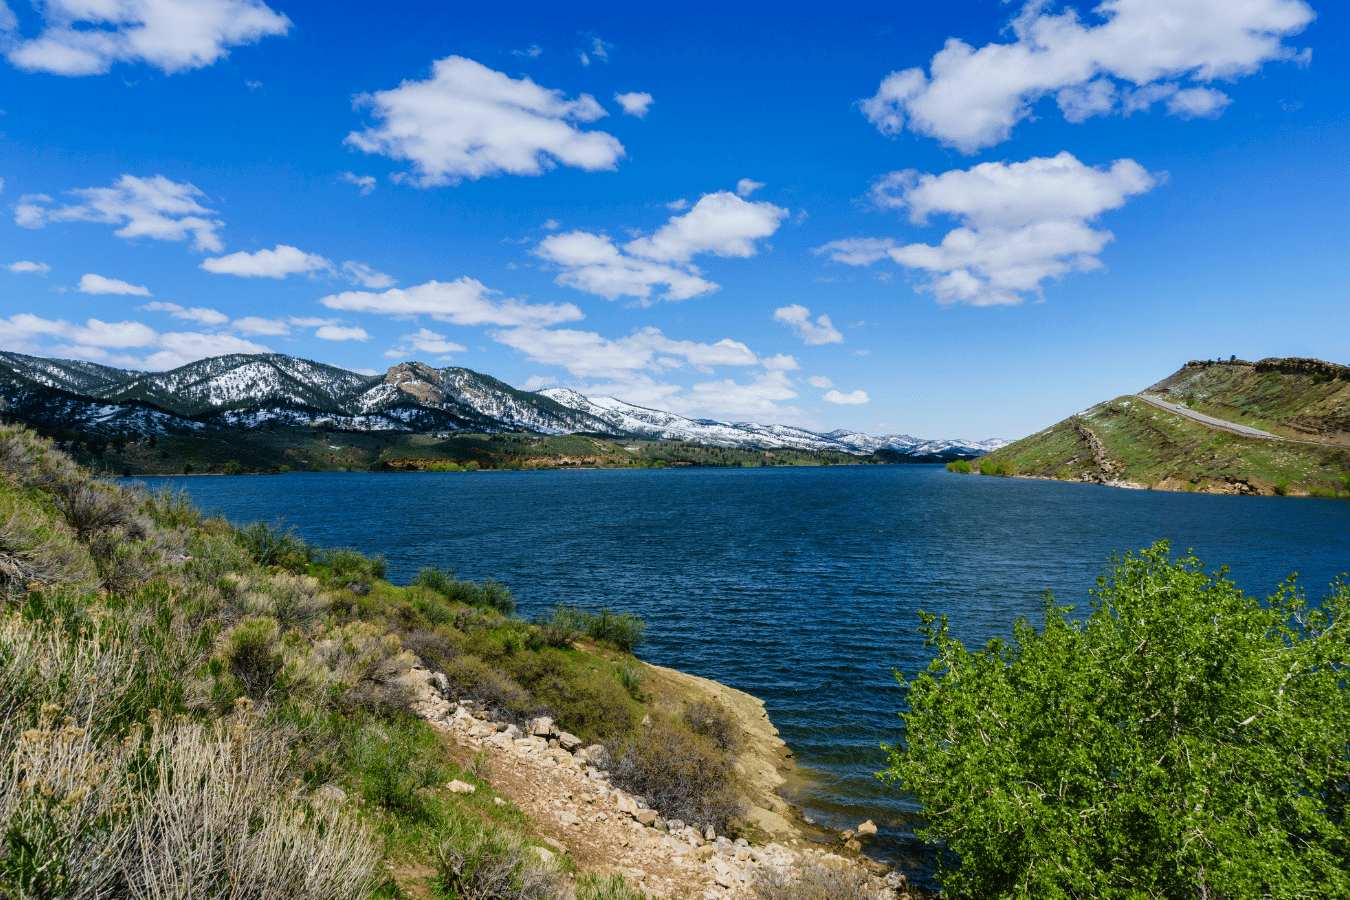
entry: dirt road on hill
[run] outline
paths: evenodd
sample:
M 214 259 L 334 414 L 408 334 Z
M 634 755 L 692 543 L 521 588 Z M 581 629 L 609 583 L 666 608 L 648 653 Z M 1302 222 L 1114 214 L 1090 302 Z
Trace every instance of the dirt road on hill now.
M 1151 395 L 1141 393 L 1132 396 L 1157 408 L 1180 415 L 1212 428 L 1254 438 L 1299 443 L 1329 446 L 1338 446 L 1321 442 L 1289 438 L 1277 435 L 1248 426 L 1215 418 L 1166 401 Z

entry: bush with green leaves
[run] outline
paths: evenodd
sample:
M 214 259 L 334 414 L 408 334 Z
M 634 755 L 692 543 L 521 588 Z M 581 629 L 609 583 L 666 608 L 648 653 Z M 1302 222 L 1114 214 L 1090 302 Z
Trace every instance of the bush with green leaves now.
M 972 473 L 973 469 L 969 461 L 965 460 L 955 460 L 947 463 L 945 467 L 947 471 L 964 474 L 968 474 Z
M 603 607 L 599 613 L 585 613 L 583 627 L 586 634 L 594 640 L 605 642 L 624 652 L 630 652 L 645 641 L 645 622 L 640 618 L 627 612 L 617 613 Z
M 511 615 L 515 610 L 515 603 L 507 586 L 489 578 L 479 583 L 454 579 L 454 570 L 446 571 L 436 567 L 425 567 L 420 569 L 414 579 L 413 584 L 439 594 L 448 601 L 495 610 L 504 615 Z
M 516 833 L 502 829 L 484 829 L 476 818 L 457 816 L 448 824 L 437 850 L 439 885 L 454 900 L 561 900 L 563 881 L 555 866 L 548 863 Z
M 310 558 L 312 551 L 295 533 L 293 528 L 284 528 L 280 520 L 271 524 L 259 521 L 235 528 L 233 532 L 234 541 L 251 556 L 256 563 L 263 566 L 278 566 L 295 567 L 302 566 Z
M 535 622 L 543 645 L 556 648 L 569 648 L 583 633 L 586 622 L 586 613 L 581 609 L 560 604 L 548 614 L 536 617 Z
M 1311 607 L 1291 582 L 1264 602 L 1244 596 L 1222 570 L 1208 575 L 1194 556 L 1173 560 L 1165 543 L 1115 561 L 1093 593 L 1091 614 L 1081 622 L 1047 596 L 1040 629 L 1019 619 L 1011 641 L 994 640 L 972 653 L 950 634 L 946 618 L 923 614 L 923 632 L 937 655 L 926 671 L 901 681 L 908 692 L 903 743 L 889 748 L 889 767 L 881 774 L 917 797 L 929 824 L 920 834 L 951 852 L 939 856 L 941 882 L 950 895 L 986 898 L 1342 898 L 1350 895 L 1350 822 L 1345 815 L 1350 786 L 1350 590 L 1342 583 Z

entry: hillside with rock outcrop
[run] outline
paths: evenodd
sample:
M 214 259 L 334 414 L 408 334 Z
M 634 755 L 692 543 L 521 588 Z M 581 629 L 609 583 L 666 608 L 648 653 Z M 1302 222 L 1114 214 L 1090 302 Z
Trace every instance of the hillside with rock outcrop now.
M 1223 361 L 1194 361 L 1141 392 L 1109 400 L 973 461 L 970 470 L 986 474 L 1088 482 L 1118 487 L 1214 493 L 1295 495 L 1330 497 L 1350 495 L 1350 367 L 1309 359 L 1266 359 L 1255 363 L 1234 359 Z

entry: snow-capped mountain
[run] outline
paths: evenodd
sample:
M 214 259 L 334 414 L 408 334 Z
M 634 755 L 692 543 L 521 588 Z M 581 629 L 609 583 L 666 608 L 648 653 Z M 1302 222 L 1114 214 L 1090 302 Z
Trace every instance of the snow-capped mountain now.
M 619 437 L 685 441 L 724 447 L 834 451 L 868 455 L 885 450 L 917 458 L 972 456 L 1004 446 L 1008 441 L 927 441 L 903 435 L 874 436 L 842 430 L 821 434 L 790 426 L 696 420 L 607 397 L 590 398 L 565 388 L 526 393 L 489 376 L 459 367 L 437 369 L 415 361 L 394 366 L 382 375 L 368 375 L 279 354 L 231 355 L 201 360 L 166 372 L 150 373 L 118 369 L 80 361 L 53 360 L 0 351 L 0 413 L 35 424 L 94 433 L 184 434 L 203 430 L 316 425 L 337 430 L 419 432 L 466 430 L 478 432 L 527 431 L 552 434 L 585 432 Z

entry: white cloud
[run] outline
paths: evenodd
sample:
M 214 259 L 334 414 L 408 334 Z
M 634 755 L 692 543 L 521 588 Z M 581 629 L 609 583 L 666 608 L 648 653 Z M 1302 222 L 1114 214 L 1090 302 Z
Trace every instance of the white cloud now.
M 796 304 L 776 309 L 773 318 L 777 321 L 788 324 L 806 345 L 819 345 L 844 342 L 843 336 L 832 324 L 828 316 L 824 314 L 818 316 L 814 322 L 811 321 L 808 307 Z
M 498 294 L 474 279 L 463 277 L 451 282 L 432 281 L 405 289 L 396 288 L 380 293 L 350 291 L 322 298 L 319 302 L 331 309 L 406 317 L 428 315 L 435 319 L 460 325 L 495 325 L 509 327 L 551 325 L 583 318 L 581 311 L 573 304 L 530 304 L 514 299 L 494 300 L 491 295 Z
M 344 181 L 359 187 L 361 196 L 365 196 L 374 191 L 377 181 L 375 177 L 370 175 L 358 176 L 352 172 L 348 171 L 342 173 L 340 178 Z
M 651 303 L 653 288 L 660 284 L 668 287 L 660 299 L 682 300 L 719 289 L 716 284 L 703 278 L 690 261 L 696 254 L 711 254 L 724 257 L 749 257 L 757 254 L 756 240 L 773 235 L 789 211 L 766 202 L 749 202 L 726 190 L 704 195 L 686 214 L 670 217 L 667 223 L 650 236 L 637 238 L 618 248 L 608 236 L 579 231 L 550 236 L 531 252 L 564 268 L 556 282 L 614 300 L 621 296 L 633 296 L 646 305 Z
M 536 58 L 542 54 L 543 50 L 538 44 L 534 44 L 524 50 L 512 50 L 513 55 L 530 58 Z
M 176 318 L 195 321 L 208 326 L 220 325 L 229 321 L 229 317 L 223 313 L 213 309 L 201 307 L 185 308 L 176 303 L 156 301 L 137 308 L 143 311 L 154 311 L 167 312 Z
M 33 273 L 37 274 L 46 275 L 51 269 L 50 265 L 43 263 L 39 263 L 23 260 L 5 266 L 10 272 L 21 274 Z
M 683 198 L 682 198 L 666 203 L 665 206 L 671 210 L 679 212 L 689 208 L 690 204 L 688 200 Z
M 34 4 L 44 19 L 44 29 L 35 39 L 18 38 L 15 18 L 0 16 L 0 32 L 8 31 L 6 57 L 19 69 L 72 76 L 105 73 L 116 62 L 143 63 L 169 74 L 205 67 L 229 55 L 229 47 L 255 43 L 265 36 L 287 34 L 291 20 L 257 0 L 47 0 Z
M 142 323 L 131 321 L 110 323 L 91 318 L 81 325 L 61 320 L 50 320 L 24 313 L 0 320 L 0 347 L 21 352 L 79 358 L 116 365 L 155 370 L 169 369 L 198 359 L 229 353 L 267 353 L 268 348 L 231 335 L 184 332 L 159 333 Z M 127 351 L 138 350 L 149 354 L 141 356 Z
M 716 416 L 740 420 L 747 419 L 770 423 L 780 422 L 785 418 L 798 418 L 801 410 L 779 405 L 782 401 L 794 399 L 799 395 L 793 388 L 789 378 L 782 371 L 768 371 L 754 376 L 747 385 L 730 379 L 694 384 L 685 403 L 690 408 L 704 410 Z
M 369 335 L 364 329 L 357 327 L 347 327 L 330 324 L 319 327 L 315 333 L 315 338 L 332 341 L 341 341 L 354 340 L 365 341 L 369 339 Z
M 936 176 L 910 172 L 893 173 L 880 181 L 874 196 L 884 206 L 909 208 L 911 221 L 922 226 L 933 212 L 949 216 L 961 223 L 936 246 L 918 243 L 902 245 L 892 239 L 860 238 L 835 241 L 815 249 L 839 262 L 864 266 L 884 257 L 929 276 L 920 288 L 934 293 L 940 303 L 966 302 L 975 305 L 1017 304 L 1029 293 L 1040 296 L 1041 282 L 1075 271 L 1088 271 L 1102 267 L 1097 255 L 1114 236 L 1108 231 L 1094 229 L 1090 224 L 1103 212 L 1123 206 L 1129 196 L 1148 191 L 1162 180 L 1128 158 L 1117 161 L 1108 168 L 1088 167 L 1065 151 L 1052 158 L 1035 158 L 1021 163 L 983 163 L 966 170 L 953 170 Z
M 407 359 L 419 353 L 423 353 L 436 355 L 438 361 L 445 361 L 450 358 L 449 354 L 466 351 L 464 346 L 447 340 L 445 335 L 437 333 L 423 327 L 415 333 L 401 336 L 400 344 L 384 353 L 385 357 Z
M 532 375 L 516 387 L 523 391 L 534 392 L 558 383 L 558 379 L 553 376 L 548 376 Z
M 673 217 L 651 237 L 634 240 L 625 246 L 626 251 L 635 256 L 665 262 L 687 262 L 694 254 L 709 253 L 724 257 L 751 257 L 757 252 L 755 241 L 773 234 L 790 211 L 767 202 L 750 202 L 730 192 L 718 191 L 702 197 L 687 214 Z
M 231 327 L 244 334 L 266 336 L 286 335 L 290 333 L 290 326 L 284 321 L 259 317 L 250 316 L 234 320 Z
M 614 44 L 603 41 L 599 37 L 592 35 L 591 48 L 592 55 L 605 62 L 609 62 L 608 49 L 614 48 Z
M 277 245 L 274 250 L 258 250 L 252 254 L 242 251 L 216 258 L 209 258 L 200 263 L 200 268 L 216 274 L 228 274 L 244 277 L 263 277 L 282 279 L 291 274 L 330 271 L 333 267 L 331 262 L 320 255 L 306 253 L 293 246 Z
M 811 386 L 821 389 L 827 389 L 835 386 L 831 379 L 825 376 L 811 376 L 806 379 Z
M 868 403 L 871 399 L 865 390 L 855 390 L 846 394 L 836 390 L 832 390 L 823 395 L 823 399 L 831 403 L 843 405 L 859 405 Z
M 215 212 L 197 202 L 205 194 L 188 182 L 176 183 L 161 175 L 145 179 L 123 174 L 112 187 L 79 189 L 68 192 L 84 202 L 57 208 L 47 208 L 52 198 L 41 194 L 25 195 L 15 208 L 17 224 L 30 228 L 40 228 L 48 222 L 84 221 L 120 225 L 115 235 L 129 239 L 144 237 L 158 240 L 181 241 L 192 236 L 195 249 L 219 252 L 223 247 L 215 231 L 225 225 L 222 221 L 205 217 Z
M 245 84 L 251 91 L 259 89 L 264 86 L 263 82 L 256 80 L 246 80 Z
M 151 296 L 150 292 L 146 287 L 133 285 L 125 281 L 110 278 L 90 273 L 82 277 L 77 287 L 78 291 L 90 294 L 105 294 Z
M 423 187 L 457 183 L 461 180 L 503 174 L 538 175 L 560 163 L 588 171 L 611 170 L 626 153 L 617 139 L 605 132 L 580 130 L 576 123 L 590 123 L 607 114 L 589 93 L 570 101 L 561 91 L 541 87 L 528 78 L 514 79 L 469 59 L 453 56 L 434 62 L 432 77 L 423 81 L 404 81 L 398 88 L 357 96 L 356 105 L 369 107 L 380 124 L 348 135 L 345 142 L 358 149 L 412 162 L 411 182 Z
M 619 103 L 625 114 L 640 118 L 644 118 L 654 101 L 653 97 L 650 93 L 642 92 L 631 92 L 627 93 L 615 93 L 614 100 Z
M 766 186 L 766 183 L 754 181 L 748 178 L 743 178 L 738 181 L 736 189 L 736 194 L 743 198 L 747 198 L 756 191 Z
M 649 304 L 654 286 L 665 284 L 667 289 L 660 299 L 683 300 L 718 289 L 718 285 L 702 278 L 694 266 L 677 267 L 628 256 L 615 246 L 609 237 L 580 231 L 548 236 L 531 252 L 565 269 L 556 279 L 557 283 L 614 300 L 621 296 L 631 296 Z
M 1127 113 L 1167 99 L 1169 112 L 1182 116 L 1217 115 L 1229 101 L 1219 90 L 1179 86 L 1183 78 L 1203 83 L 1250 75 L 1271 60 L 1309 59 L 1282 42 L 1303 30 L 1316 15 L 1304 0 L 1106 0 L 1093 10 L 1102 24 L 1085 24 L 1073 7 L 1056 14 L 1046 0 L 1029 0 L 1012 22 L 1015 42 L 989 44 L 977 49 L 954 37 L 932 59 L 928 75 L 920 67 L 893 72 L 883 80 L 876 95 L 860 102 L 865 115 L 885 134 L 898 134 L 906 127 L 969 154 L 1007 139 L 1016 123 L 1030 116 L 1037 99 L 1053 95 L 1066 118 L 1073 122 L 1118 111 Z
M 568 329 L 517 328 L 493 333 L 494 340 L 520 351 L 533 361 L 562 367 L 581 378 L 625 378 L 632 372 L 644 370 L 659 371 L 687 366 L 706 371 L 718 365 L 749 366 L 762 362 L 745 344 L 727 338 L 712 344 L 673 340 L 654 327 L 648 327 L 616 340 L 605 339 L 597 333 Z
M 367 288 L 378 289 L 392 287 L 398 280 L 384 273 L 379 272 L 364 264 L 354 261 L 346 261 L 341 268 L 351 282 Z
M 760 362 L 766 369 L 784 371 L 792 371 L 801 368 L 795 357 L 787 354 L 778 354 L 774 356 L 762 359 Z

